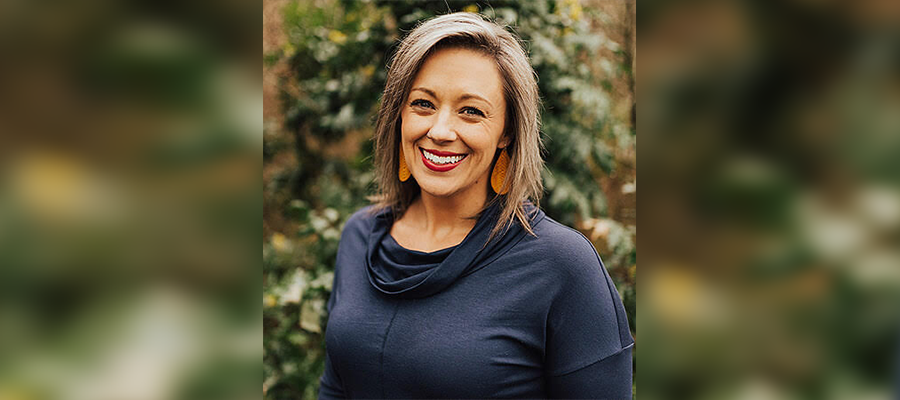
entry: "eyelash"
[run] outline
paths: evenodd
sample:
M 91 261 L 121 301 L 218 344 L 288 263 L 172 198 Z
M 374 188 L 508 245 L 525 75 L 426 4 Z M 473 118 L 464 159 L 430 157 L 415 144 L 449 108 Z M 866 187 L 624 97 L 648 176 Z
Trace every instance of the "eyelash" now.
M 412 106 L 417 106 L 429 108 L 434 108 L 433 104 L 429 101 L 421 99 L 415 99 L 417 100 L 413 100 L 410 104 Z
M 465 107 L 460 111 L 465 114 L 471 116 L 476 116 L 485 117 L 485 114 L 480 110 L 476 108 L 472 107 Z M 416 99 L 411 102 L 409 106 L 415 106 L 429 108 L 434 108 L 433 104 L 429 101 L 421 99 Z
M 474 113 L 475 114 L 467 113 L 469 115 L 475 115 L 483 117 L 486 115 L 483 112 L 476 108 L 472 107 L 464 107 L 462 111 L 465 113 L 467 111 L 473 111 Z

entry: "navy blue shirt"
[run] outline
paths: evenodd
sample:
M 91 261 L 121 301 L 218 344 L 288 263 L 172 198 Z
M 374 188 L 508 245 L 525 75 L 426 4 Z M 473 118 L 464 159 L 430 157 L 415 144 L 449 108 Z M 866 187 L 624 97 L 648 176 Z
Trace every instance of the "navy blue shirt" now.
M 582 234 L 553 220 L 531 206 L 534 237 L 516 223 L 485 246 L 500 209 L 495 205 L 484 211 L 467 237 L 457 246 L 429 253 L 404 249 L 389 234 L 394 215 L 388 210 L 373 212 L 369 206 L 350 217 L 342 234 L 337 257 L 333 290 L 328 303 L 329 317 L 326 332 L 326 369 L 321 379 L 319 398 L 592 398 L 631 399 L 633 337 L 631 337 L 624 309 L 615 287 L 592 244 Z

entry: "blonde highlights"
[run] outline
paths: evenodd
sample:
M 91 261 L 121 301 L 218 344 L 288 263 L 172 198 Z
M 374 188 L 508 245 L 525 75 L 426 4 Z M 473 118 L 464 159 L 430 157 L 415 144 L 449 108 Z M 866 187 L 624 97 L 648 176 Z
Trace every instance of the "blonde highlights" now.
M 381 207 L 390 207 L 398 216 L 406 211 L 420 190 L 415 180 L 401 181 L 397 178 L 400 166 L 400 115 L 414 78 L 427 57 L 440 48 L 461 47 L 479 51 L 495 61 L 503 81 L 503 89 L 507 107 L 505 133 L 511 139 L 506 149 L 510 158 L 505 180 L 509 191 L 505 196 L 496 196 L 488 202 L 500 201 L 500 220 L 491 233 L 492 238 L 517 220 L 532 235 L 530 220 L 522 203 L 530 199 L 537 208 L 543 191 L 541 176 L 542 167 L 540 130 L 539 95 L 536 77 L 521 43 L 514 34 L 476 14 L 460 12 L 436 17 L 420 24 L 403 39 L 389 65 L 387 79 L 378 115 L 374 137 L 375 169 L 380 192 L 372 198 Z

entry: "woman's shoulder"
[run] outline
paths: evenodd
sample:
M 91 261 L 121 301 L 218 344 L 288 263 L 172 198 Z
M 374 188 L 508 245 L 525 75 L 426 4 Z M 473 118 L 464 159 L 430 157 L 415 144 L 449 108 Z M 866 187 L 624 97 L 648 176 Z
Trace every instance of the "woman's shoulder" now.
M 342 242 L 352 239 L 365 239 L 371 231 L 377 217 L 383 213 L 384 209 L 373 205 L 368 205 L 354 212 L 346 221 L 342 229 L 341 238 Z
M 614 282 L 606 270 L 593 244 L 581 233 L 546 216 L 535 228 L 536 237 L 532 238 L 532 245 L 546 255 L 541 265 L 552 271 L 555 282 L 547 324 L 548 330 L 547 368 L 551 375 L 564 375 L 616 354 L 630 347 L 634 342 L 631 336 L 626 313 Z
M 533 228 L 535 235 L 527 237 L 525 245 L 534 250 L 534 253 L 545 259 L 552 260 L 554 265 L 559 269 L 571 274 L 582 274 L 586 272 L 602 270 L 603 265 L 601 259 L 594 246 L 583 234 L 572 228 L 560 223 L 548 216 L 544 216 Z
M 557 221 L 549 216 L 545 215 L 534 227 L 535 233 L 537 237 L 546 239 L 545 243 L 558 245 L 581 246 L 585 245 L 592 246 L 589 240 L 582 234 L 578 231 Z
M 345 228 L 353 226 L 371 224 L 382 209 L 376 205 L 370 204 L 355 211 L 347 220 L 345 224 Z

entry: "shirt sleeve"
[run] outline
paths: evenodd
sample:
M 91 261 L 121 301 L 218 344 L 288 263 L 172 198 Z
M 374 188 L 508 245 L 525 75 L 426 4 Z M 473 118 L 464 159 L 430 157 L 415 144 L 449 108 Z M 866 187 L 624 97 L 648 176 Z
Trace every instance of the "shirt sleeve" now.
M 583 399 L 632 399 L 632 346 L 617 353 L 578 370 L 563 375 L 547 377 L 548 398 Z
M 320 379 L 318 398 L 319 400 L 334 399 L 342 399 L 346 398 L 340 378 L 335 369 L 331 361 L 326 347 L 326 356 L 324 372 Z M 335 292 L 337 289 L 336 281 L 332 286 L 333 290 L 329 297 L 326 308 L 330 316 L 336 295 Z M 334 278 L 337 279 L 337 273 Z
M 341 380 L 334 367 L 329 355 L 326 346 L 326 356 L 324 372 L 319 381 L 319 385 L 318 400 L 343 399 L 347 398 Z M 332 289 L 326 304 L 326 309 L 329 316 L 330 316 L 336 300 L 338 296 L 339 284 L 339 272 L 336 263 L 335 268 Z
M 614 284 L 604 267 L 593 245 L 580 233 L 572 232 L 560 244 L 556 257 L 557 270 L 560 271 L 559 284 L 547 317 L 547 331 L 545 354 L 545 369 L 550 397 L 587 398 L 631 398 L 632 365 L 631 350 L 633 343 L 624 307 Z
M 338 375 L 334 369 L 330 359 L 326 352 L 325 370 L 320 380 L 320 385 L 318 395 L 318 400 L 342 399 L 346 398 L 343 388 Z

